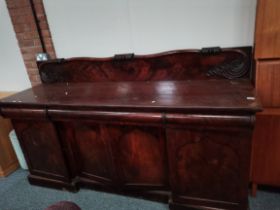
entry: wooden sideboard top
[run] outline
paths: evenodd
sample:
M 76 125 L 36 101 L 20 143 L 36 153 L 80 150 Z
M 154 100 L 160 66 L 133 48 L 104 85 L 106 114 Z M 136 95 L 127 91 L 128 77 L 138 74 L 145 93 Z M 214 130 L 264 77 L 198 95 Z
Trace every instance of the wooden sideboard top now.
M 189 112 L 196 113 L 209 112 L 213 113 L 217 112 L 236 113 L 253 113 L 261 110 L 260 104 L 256 98 L 253 86 L 248 80 L 188 80 L 186 81 L 136 82 L 107 82 L 85 83 L 67 83 L 43 84 L 24 91 L 3 99 L 0 102 L 0 108 L 16 107 L 19 108 L 42 108 L 65 109 L 93 110 L 134 111 L 146 111 L 150 112 L 155 111 Z

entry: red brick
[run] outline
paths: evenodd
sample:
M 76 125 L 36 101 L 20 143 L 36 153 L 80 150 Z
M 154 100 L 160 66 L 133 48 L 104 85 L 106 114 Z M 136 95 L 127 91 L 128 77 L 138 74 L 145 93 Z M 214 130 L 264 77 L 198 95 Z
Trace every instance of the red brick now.
M 55 51 L 51 51 L 53 52 L 48 52 L 49 55 L 51 59 L 55 59 L 56 58 L 56 54 Z
M 6 0 L 7 6 L 9 9 L 16 8 L 20 8 L 28 6 L 30 6 L 30 2 L 27 0 Z
M 27 47 L 34 46 L 34 40 L 19 40 L 19 43 L 20 47 Z
M 40 75 L 39 74 L 38 68 L 29 68 L 27 69 L 28 75 L 32 76 L 36 75 Z
M 35 54 L 36 55 L 38 53 L 42 52 L 42 47 L 41 47 L 35 46 L 37 47 L 26 47 L 21 49 L 22 54 Z
M 13 24 L 35 24 L 35 22 L 34 18 L 32 14 L 27 15 L 15 16 L 11 17 Z
M 27 71 L 29 77 L 31 82 L 39 82 L 40 80 L 39 71 L 35 72 L 31 72 Z
M 33 87 L 41 84 L 43 82 L 39 81 L 41 82 L 32 82 L 31 80 L 31 83 Z
M 41 0 L 33 0 L 34 5 L 40 4 L 43 5 L 43 1 Z
M 25 40 L 26 39 L 27 40 L 32 39 L 33 40 L 35 38 L 39 38 L 39 35 L 37 31 L 32 31 L 28 32 L 25 32 L 23 36 Z
M 42 21 L 39 23 L 41 31 L 42 30 L 50 29 L 49 28 L 48 24 L 45 19 L 44 21 Z
M 17 33 L 17 37 L 19 41 L 28 40 L 33 40 L 35 38 L 39 38 L 39 35 L 37 31 L 29 31 L 31 32 L 27 32 Z
M 27 71 L 29 76 L 39 76 L 39 72 L 38 69 L 29 69 L 31 70 L 28 69 Z
M 24 33 L 23 32 L 21 33 L 16 33 L 16 36 L 19 42 L 26 40 L 24 38 Z
M 44 40 L 45 46 L 53 45 L 52 39 L 49 37 L 44 37 Z
M 39 76 L 37 77 L 33 76 L 35 77 L 31 77 L 31 79 L 30 77 L 31 83 L 33 87 L 41 84 L 42 83 L 40 77 Z
M 34 25 L 32 24 L 15 24 L 14 27 L 15 32 L 18 33 L 30 31 L 35 30 L 36 28 L 35 23 Z
M 22 54 L 22 56 L 25 62 L 26 61 L 32 61 L 36 60 L 36 54 L 30 53 L 25 53 L 27 54 Z
M 9 12 L 12 17 L 17 16 L 27 15 L 32 13 L 31 7 L 29 6 L 24 7 L 11 9 L 10 8 Z
M 34 61 L 27 61 L 26 60 L 25 65 L 28 70 L 29 71 L 33 69 L 37 69 L 38 71 L 37 67 L 37 63 Z
M 36 74 L 33 75 L 32 73 L 30 76 L 29 74 L 30 81 L 33 83 L 39 83 L 40 85 L 41 81 L 39 74 L 35 75 Z
M 33 40 L 34 42 L 34 46 L 41 46 L 41 40 L 39 39 L 35 39 Z
M 50 52 L 54 51 L 54 49 L 53 45 L 46 45 L 46 51 Z
M 35 9 L 37 17 L 38 16 L 46 14 L 45 13 L 44 6 L 41 4 L 35 4 Z
M 24 24 L 14 24 L 13 27 L 14 27 L 14 31 L 17 33 L 20 33 L 25 31 L 26 29 L 24 28 L 28 28 L 28 24 L 27 26 Z
M 45 22 L 46 21 L 46 17 L 45 14 L 39 14 L 41 15 L 37 15 L 37 18 L 40 24 L 40 22 Z
M 45 37 L 51 37 L 50 31 L 48 30 L 41 30 L 42 36 Z
M 50 31 L 48 25 L 42 0 L 33 0 L 36 12 L 36 16 L 39 22 L 39 29 L 37 28 L 34 16 L 32 12 L 31 6 L 29 0 L 6 0 L 10 15 L 18 41 L 24 61 L 32 86 L 36 85 L 41 83 L 36 61 L 36 54 L 42 51 L 42 46 L 41 41 L 39 38 L 39 34 L 38 30 L 41 30 L 42 35 L 44 44 L 47 52 L 51 58 L 56 58 L 55 49 L 54 49 Z

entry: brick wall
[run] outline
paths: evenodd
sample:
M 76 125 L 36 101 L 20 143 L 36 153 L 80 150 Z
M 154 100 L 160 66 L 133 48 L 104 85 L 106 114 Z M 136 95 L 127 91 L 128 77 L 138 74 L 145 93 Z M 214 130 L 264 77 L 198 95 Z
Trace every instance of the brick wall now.
M 36 63 L 36 54 L 42 52 L 44 47 L 46 51 L 50 56 L 52 58 L 56 58 L 55 50 L 53 44 L 44 8 L 43 1 L 41 0 L 32 0 L 38 21 L 38 25 L 36 25 L 36 20 L 33 14 L 32 9 L 32 5 L 30 0 L 6 0 L 7 5 L 14 29 L 25 65 L 28 75 L 32 85 L 33 86 L 41 83 Z M 41 34 L 41 39 L 39 38 Z

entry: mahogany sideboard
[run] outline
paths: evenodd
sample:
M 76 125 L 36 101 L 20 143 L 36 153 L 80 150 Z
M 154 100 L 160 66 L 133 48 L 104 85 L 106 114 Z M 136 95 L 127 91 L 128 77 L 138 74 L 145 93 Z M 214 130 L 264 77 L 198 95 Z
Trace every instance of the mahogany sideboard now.
M 31 184 L 74 189 L 81 186 L 155 199 L 161 199 L 169 204 L 170 209 L 229 209 L 244 210 L 248 208 L 248 189 L 251 148 L 251 140 L 255 117 L 255 113 L 261 110 L 251 82 L 251 47 L 226 49 L 214 48 L 198 50 L 184 50 L 145 56 L 136 56 L 132 54 L 118 55 L 112 58 L 79 58 L 44 61 L 38 64 L 43 84 L 34 87 L 2 100 L 0 104 L 1 113 L 4 117 L 11 118 L 30 170 L 28 178 Z

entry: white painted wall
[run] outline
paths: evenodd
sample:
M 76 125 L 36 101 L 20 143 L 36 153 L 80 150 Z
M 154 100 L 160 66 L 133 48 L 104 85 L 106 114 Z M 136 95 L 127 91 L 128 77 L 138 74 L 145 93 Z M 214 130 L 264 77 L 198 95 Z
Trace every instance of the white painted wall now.
M 133 52 L 137 54 L 145 54 L 177 49 L 183 48 L 198 48 L 212 46 L 217 46 L 226 47 L 252 45 L 253 41 L 254 28 L 256 5 L 256 0 L 58 0 L 44 0 L 45 7 L 54 43 L 58 57 L 94 56 L 96 57 L 111 56 L 117 53 L 126 53 Z
M 16 37 L 8 12 L 6 5 L 4 0 L 0 0 L 0 91 L 20 91 L 27 88 L 31 87 L 30 81 L 29 81 L 25 67 L 20 52 L 17 42 Z

